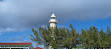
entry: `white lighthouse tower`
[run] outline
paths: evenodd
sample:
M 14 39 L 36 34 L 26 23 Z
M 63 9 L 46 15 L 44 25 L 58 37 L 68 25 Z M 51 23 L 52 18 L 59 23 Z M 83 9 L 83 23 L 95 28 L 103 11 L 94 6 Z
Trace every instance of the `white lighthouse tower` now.
M 50 26 L 51 28 L 55 28 L 57 23 L 56 17 L 55 14 L 52 14 L 50 20 L 49 19 Z
M 50 28 L 55 28 L 57 23 L 56 17 L 54 13 L 51 16 L 50 20 L 49 20 L 49 23 L 50 23 Z M 46 49 L 53 49 L 52 46 L 49 45 L 49 46 L 48 45 Z M 53 33 L 51 37 L 53 37 Z M 54 38 L 54 40 L 56 39 Z M 54 32 L 53 32 L 54 33 Z

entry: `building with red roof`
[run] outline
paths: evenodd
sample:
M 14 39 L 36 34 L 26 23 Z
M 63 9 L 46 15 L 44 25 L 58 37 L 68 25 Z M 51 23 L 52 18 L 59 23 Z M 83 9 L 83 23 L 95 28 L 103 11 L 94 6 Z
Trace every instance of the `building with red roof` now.
M 42 49 L 44 48 L 37 47 L 35 48 L 33 49 Z
M 33 49 L 32 43 L 0 43 L 0 49 Z

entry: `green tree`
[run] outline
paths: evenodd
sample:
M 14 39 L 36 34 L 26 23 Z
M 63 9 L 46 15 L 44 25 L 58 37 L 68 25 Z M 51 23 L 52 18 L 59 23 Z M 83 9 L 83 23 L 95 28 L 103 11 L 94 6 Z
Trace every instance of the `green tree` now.
M 74 46 L 75 48 L 78 43 L 79 45 L 78 38 L 79 34 L 76 32 L 76 28 L 75 30 L 71 24 L 70 26 L 71 30 L 67 28 L 64 27 L 60 28 L 55 27 L 57 28 L 50 28 L 49 26 L 42 28 L 40 27 L 38 31 L 34 29 L 32 29 L 34 35 L 31 35 L 31 40 L 37 42 L 39 46 L 41 44 L 45 45 L 49 45 L 53 47 L 54 49 L 59 48 L 63 48 L 72 49 Z
M 99 32 L 98 29 L 94 27 L 90 27 L 89 29 L 85 30 L 82 29 L 81 33 L 79 37 L 81 38 L 79 38 L 81 41 L 81 43 L 83 47 L 90 48 L 90 49 L 93 48 L 95 49 L 96 47 L 97 49 L 101 48 L 101 49 L 110 47 L 110 41 L 111 37 L 110 34 L 110 30 L 108 28 L 109 32 L 108 30 L 109 33 L 104 32 L 102 28 Z
M 104 30 L 102 28 L 99 33 L 100 39 L 100 43 L 101 41 L 100 47 L 103 49 L 103 48 L 107 48 L 109 44 L 108 42 L 109 38 L 108 40 L 108 34 L 102 31 Z
M 108 25 L 107 27 L 107 38 L 108 44 L 108 48 L 111 47 L 111 31 Z
M 96 49 L 94 48 L 100 49 L 98 48 L 104 49 L 102 48 L 107 48 L 111 47 L 111 41 L 110 43 L 111 39 L 111 32 L 109 28 L 109 26 L 107 26 L 107 32 L 104 32 L 102 28 L 100 31 L 94 26 L 89 28 L 90 29 L 84 29 L 86 30 L 82 29 L 81 32 L 81 34 L 78 33 L 80 32 L 77 32 L 75 28 L 74 29 L 71 23 L 69 27 L 71 28 L 64 28 L 66 27 L 59 28 L 55 27 L 57 28 L 51 28 L 48 26 L 42 28 L 41 26 L 39 29 L 40 30 L 36 30 L 32 28 L 33 34 L 35 35 L 31 35 L 31 40 L 35 42 L 37 42 L 38 46 L 39 45 L 43 44 L 41 45 L 47 45 L 51 46 L 55 49 L 60 48 L 65 48 L 70 49 L 75 48 L 78 46 L 76 45 L 81 45 L 86 48 L 88 49 L 88 48 L 92 49 L 92 48 Z
M 31 35 L 31 40 L 35 42 L 37 42 L 38 45 L 49 45 L 53 47 L 54 49 L 57 48 L 58 44 L 56 40 L 52 40 L 55 38 L 56 39 L 55 35 L 53 38 L 52 36 L 53 32 L 51 28 L 48 26 L 43 28 L 41 26 L 38 31 L 32 28 L 33 34 L 35 35 Z M 55 33 L 58 32 L 57 30 Z M 55 29 L 56 29 L 56 28 L 55 27 Z M 55 45 L 55 43 L 56 43 L 56 44 Z
M 89 46 L 90 48 L 90 45 L 88 45 L 89 40 L 89 36 L 87 30 L 83 30 L 83 28 L 79 37 L 80 41 L 80 42 L 82 45 L 84 47 L 88 49 Z
M 66 28 L 67 29 L 63 28 L 61 32 L 62 33 L 63 33 L 62 41 L 62 45 L 68 49 L 76 48 L 76 47 L 79 43 L 79 39 L 78 41 L 79 35 L 77 31 L 76 33 L 76 29 L 73 28 L 72 24 L 70 24 L 70 26 L 71 30 L 70 30 Z
M 97 28 L 93 27 L 89 27 L 91 28 L 87 30 L 83 30 L 83 28 L 80 35 L 80 38 L 82 46 L 88 49 L 89 47 L 91 49 L 92 47 L 95 48 L 95 47 L 98 48 L 100 43 L 99 42 L 98 32 Z

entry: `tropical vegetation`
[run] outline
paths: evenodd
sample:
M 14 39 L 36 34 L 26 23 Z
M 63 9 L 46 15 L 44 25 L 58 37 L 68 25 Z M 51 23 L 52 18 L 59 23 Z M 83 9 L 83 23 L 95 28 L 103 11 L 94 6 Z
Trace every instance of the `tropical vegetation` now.
M 82 47 L 86 49 L 97 49 L 110 48 L 111 46 L 111 32 L 109 28 L 109 26 L 107 26 L 107 31 L 103 31 L 103 29 L 99 30 L 94 26 L 93 26 L 88 29 L 81 29 L 81 31 L 77 31 L 72 25 L 71 23 L 69 27 L 71 28 L 60 27 L 62 28 L 55 27 L 57 28 L 50 28 L 49 26 L 43 27 L 41 27 L 37 30 L 33 28 L 32 29 L 33 35 L 31 35 L 31 40 L 35 42 L 39 45 L 46 45 L 47 46 L 48 45 L 53 47 L 53 49 L 62 48 L 70 49 L 80 47 Z

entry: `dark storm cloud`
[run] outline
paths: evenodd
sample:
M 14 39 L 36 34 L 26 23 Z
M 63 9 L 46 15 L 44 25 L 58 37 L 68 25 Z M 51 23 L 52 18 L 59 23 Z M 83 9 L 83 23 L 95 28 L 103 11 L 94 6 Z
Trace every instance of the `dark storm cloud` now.
M 48 21 L 52 12 L 54 12 L 58 18 L 57 18 L 59 21 L 59 23 L 66 21 L 70 19 L 78 20 L 82 21 L 87 20 L 104 19 L 109 17 L 111 14 L 111 0 L 5 0 L 2 2 L 0 2 L 0 27 L 4 29 L 5 31 L 6 29 L 4 28 L 30 28 L 35 26 L 37 27 L 39 26 L 48 24 Z
M 0 1 L 4 1 L 2 0 L 0 0 Z

